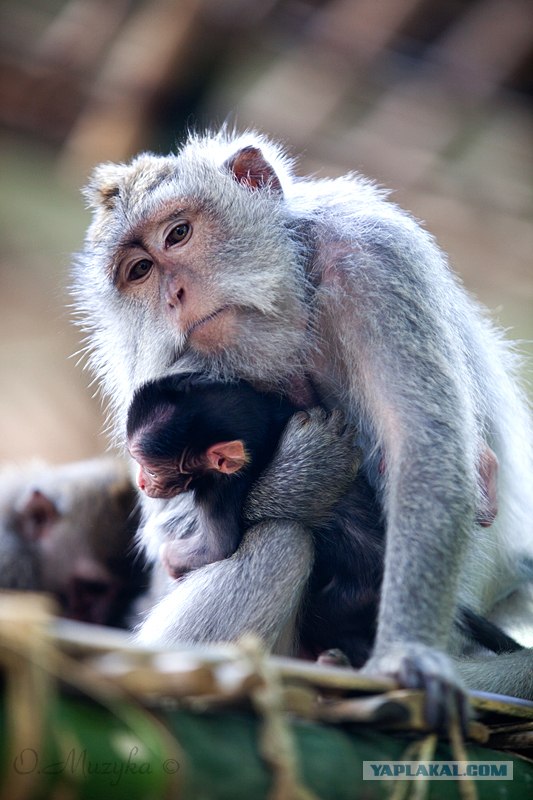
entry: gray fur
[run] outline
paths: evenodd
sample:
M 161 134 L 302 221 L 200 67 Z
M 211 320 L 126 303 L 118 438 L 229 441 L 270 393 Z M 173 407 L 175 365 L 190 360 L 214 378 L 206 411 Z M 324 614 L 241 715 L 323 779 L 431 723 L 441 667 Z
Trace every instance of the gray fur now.
M 339 411 L 335 410 L 328 415 L 323 409 L 317 407 L 307 411 L 298 412 L 289 420 L 271 463 L 252 488 L 245 505 L 245 517 L 250 524 L 268 519 L 294 520 L 309 526 L 317 527 L 328 518 L 331 510 L 348 490 L 356 475 L 360 460 L 360 453 L 355 447 L 355 430 L 346 424 Z
M 474 690 L 514 696 L 533 700 L 533 652 L 530 648 L 519 652 L 502 654 L 497 656 L 491 655 L 475 658 L 454 658 L 453 662 L 459 674 L 467 687 Z
M 383 593 L 375 651 L 366 671 L 400 674 L 411 657 L 433 669 L 434 649 L 454 650 L 449 634 L 457 601 L 489 617 L 497 606 L 500 623 L 527 610 L 515 599 L 528 582 L 518 563 L 533 556 L 533 475 L 530 429 L 526 404 L 515 378 L 517 362 L 510 348 L 452 274 L 435 242 L 415 221 L 357 174 L 334 180 L 295 179 L 288 159 L 269 140 L 251 133 L 237 138 L 223 134 L 192 139 L 177 154 L 163 157 L 144 154 L 127 165 L 101 165 L 86 192 L 95 212 L 75 274 L 75 294 L 89 336 L 90 363 L 101 381 L 120 436 L 132 391 L 142 382 L 172 370 L 203 369 L 220 378 L 242 377 L 260 386 L 291 388 L 309 371 L 324 404 L 339 408 L 358 429 L 365 459 L 362 467 L 381 494 L 387 520 L 387 548 Z M 187 620 L 169 599 L 165 609 L 181 623 L 166 622 L 170 634 L 193 639 L 211 612 L 217 620 L 221 604 L 253 616 L 262 634 L 261 611 L 275 603 L 264 575 L 280 557 L 274 572 L 279 576 L 292 550 L 288 539 L 285 548 L 262 549 L 265 561 L 258 560 L 251 609 L 239 601 L 247 587 L 228 560 L 187 578 L 188 585 L 206 588 L 200 606 L 187 605 Z M 186 297 L 196 298 L 198 319 L 223 306 L 231 309 L 229 329 L 207 346 L 198 343 L 187 321 L 188 305 L 175 303 L 170 314 L 165 287 L 170 277 L 186 286 Z M 500 463 L 498 522 L 482 531 L 473 519 L 480 500 L 476 463 L 484 440 L 496 453 Z M 238 184 L 225 164 L 241 148 L 251 145 L 260 148 L 278 176 L 283 192 Z M 117 279 L 124 245 L 139 238 L 155 264 L 153 279 L 143 286 L 126 286 Z M 193 221 L 193 238 L 175 257 L 163 249 L 159 220 L 174 208 Z M 231 613 L 235 627 L 210 628 L 213 638 L 235 635 L 240 627 Z M 385 453 L 387 473 L 381 476 L 377 466 Z M 169 503 L 167 514 L 183 500 Z
M 266 646 L 275 652 L 294 652 L 297 644 L 293 639 L 297 612 L 313 563 L 313 550 L 311 537 L 305 529 L 296 523 L 261 523 L 248 530 L 240 547 L 232 557 L 203 567 L 183 578 L 148 614 L 136 637 L 139 643 L 150 646 L 167 646 L 179 641 L 206 642 L 234 640 L 247 633 L 260 631 Z M 211 590 L 212 585 L 217 585 L 220 601 L 213 605 Z M 262 577 L 261 585 L 256 578 L 259 573 Z M 239 595 L 235 595 L 235 586 L 239 586 Z M 283 562 L 283 570 L 278 569 Z

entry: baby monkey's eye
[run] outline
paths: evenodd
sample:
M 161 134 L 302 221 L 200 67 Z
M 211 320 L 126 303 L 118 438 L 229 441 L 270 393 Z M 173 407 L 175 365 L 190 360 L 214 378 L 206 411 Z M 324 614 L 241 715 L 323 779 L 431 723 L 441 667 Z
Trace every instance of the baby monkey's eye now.
M 186 222 L 180 222 L 173 228 L 167 236 L 165 242 L 165 247 L 170 247 L 176 244 L 183 243 L 189 236 L 192 230 L 192 228 L 190 224 Z
M 128 273 L 127 278 L 128 281 L 131 282 L 139 281 L 146 277 L 150 272 L 153 266 L 153 262 L 148 259 L 142 259 L 133 264 Z

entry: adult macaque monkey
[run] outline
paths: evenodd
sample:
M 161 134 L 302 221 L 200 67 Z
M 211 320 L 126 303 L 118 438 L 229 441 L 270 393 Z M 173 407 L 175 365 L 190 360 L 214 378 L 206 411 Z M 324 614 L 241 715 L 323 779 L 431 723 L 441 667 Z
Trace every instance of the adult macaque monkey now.
M 285 156 L 266 139 L 255 135 L 234 137 L 223 135 L 192 139 L 174 156 L 143 154 L 127 165 L 109 164 L 98 167 L 86 192 L 95 213 L 75 275 L 78 307 L 91 334 L 92 363 L 110 400 L 118 431 L 124 431 L 126 411 L 134 390 L 143 382 L 173 371 L 198 370 L 222 379 L 241 377 L 258 387 L 284 388 L 299 407 L 312 403 L 306 376 L 326 406 L 339 407 L 360 432 L 364 473 L 379 495 L 386 521 L 386 556 L 377 634 L 373 654 L 363 669 L 368 675 L 393 675 L 403 686 L 428 688 L 429 701 L 441 709 L 460 684 L 449 654 L 452 621 L 458 601 L 508 628 L 513 618 L 523 622 L 531 612 L 531 579 L 533 570 L 531 437 L 525 403 L 514 382 L 514 356 L 453 276 L 430 236 L 372 185 L 357 176 L 328 180 L 295 179 Z M 160 632 L 168 627 L 178 639 L 228 639 L 252 628 L 277 647 L 295 616 L 310 569 L 312 552 L 304 526 L 276 521 L 254 527 L 233 558 L 199 569 L 160 604 L 145 624 Z M 477 467 L 482 459 L 486 441 L 499 460 L 498 518 L 484 531 L 474 521 L 481 493 Z M 190 504 L 180 498 L 171 501 L 161 517 L 161 501 L 153 501 L 154 511 L 170 530 L 175 523 L 192 524 Z M 491 689 L 495 672 L 480 667 L 470 684 Z M 526 674 L 522 669 L 507 670 L 509 691 L 528 691 L 516 676 Z M 147 540 L 154 530 L 148 509 Z

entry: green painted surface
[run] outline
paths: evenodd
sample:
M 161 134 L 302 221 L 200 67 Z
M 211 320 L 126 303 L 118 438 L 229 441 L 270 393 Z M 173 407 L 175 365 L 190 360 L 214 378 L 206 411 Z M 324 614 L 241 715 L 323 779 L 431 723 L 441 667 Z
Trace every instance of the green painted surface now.
M 199 713 L 181 710 L 162 713 L 159 718 L 179 744 L 174 751 L 155 718 L 133 706 L 114 704 L 113 711 L 83 699 L 62 696 L 50 706 L 46 734 L 41 745 L 21 748 L 16 752 L 10 752 L 3 713 L 2 759 L 3 789 L 9 781 L 20 788 L 31 776 L 36 780 L 27 800 L 47 800 L 59 798 L 86 800 L 160 800 L 179 797 L 185 800 L 266 800 L 273 777 L 257 750 L 260 721 L 251 714 L 236 711 Z M 376 799 L 389 797 L 391 781 L 363 781 L 363 761 L 404 760 L 412 739 L 351 726 L 330 726 L 291 719 L 290 724 L 295 741 L 303 782 L 322 800 Z M 507 754 L 473 746 L 468 748 L 469 759 L 484 761 L 513 761 L 514 777 L 512 781 L 477 781 L 478 798 L 533 798 L 533 766 Z M 459 797 L 459 787 L 456 781 L 430 781 L 427 800 L 442 800 Z M 445 743 L 437 748 L 435 760 L 453 760 Z M 181 795 L 176 780 L 182 784 Z

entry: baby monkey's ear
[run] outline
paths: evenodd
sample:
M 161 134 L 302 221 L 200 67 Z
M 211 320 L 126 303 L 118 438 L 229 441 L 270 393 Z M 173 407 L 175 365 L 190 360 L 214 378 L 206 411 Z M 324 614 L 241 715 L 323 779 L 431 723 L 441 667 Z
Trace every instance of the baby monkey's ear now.
M 278 177 L 275 171 L 268 161 L 265 159 L 261 150 L 252 146 L 248 146 L 238 151 L 234 154 L 225 162 L 225 166 L 233 175 L 236 181 L 251 189 L 255 190 L 267 188 L 274 193 L 282 194 L 282 188 Z
M 95 169 L 87 185 L 83 190 L 83 194 L 91 208 L 97 209 L 103 207 L 110 210 L 114 208 L 118 196 L 120 192 L 120 185 L 127 167 L 123 164 L 110 162 L 101 164 Z
M 236 440 L 234 441 L 217 443 L 209 447 L 206 452 L 207 464 L 208 468 L 225 474 L 231 474 L 237 472 L 244 467 L 248 459 L 242 440 Z

